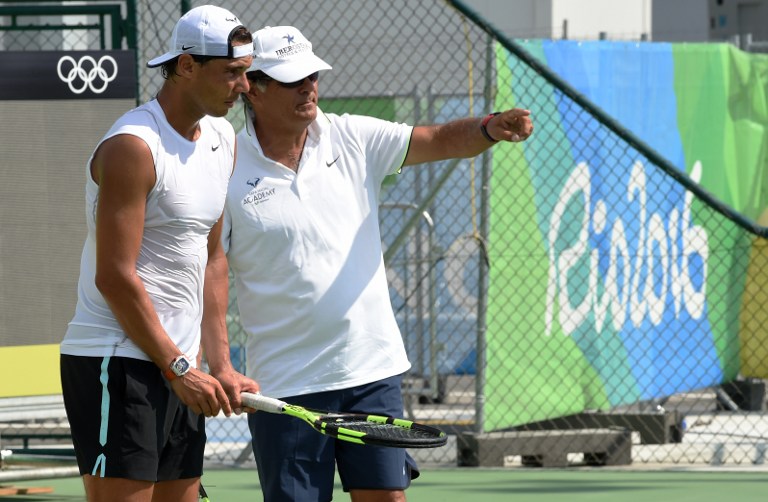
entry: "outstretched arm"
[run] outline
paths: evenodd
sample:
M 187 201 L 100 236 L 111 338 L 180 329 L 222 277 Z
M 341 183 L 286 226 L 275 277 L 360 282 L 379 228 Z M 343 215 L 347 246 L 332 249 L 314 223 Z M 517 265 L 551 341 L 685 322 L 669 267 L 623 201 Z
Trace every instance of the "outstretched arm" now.
M 488 117 L 459 119 L 445 124 L 414 127 L 409 150 L 403 165 L 411 165 L 455 158 L 468 158 L 478 155 L 499 141 L 519 142 L 525 140 L 532 134 L 533 126 L 529 110 L 515 108 Z M 485 124 L 485 135 L 481 126 Z

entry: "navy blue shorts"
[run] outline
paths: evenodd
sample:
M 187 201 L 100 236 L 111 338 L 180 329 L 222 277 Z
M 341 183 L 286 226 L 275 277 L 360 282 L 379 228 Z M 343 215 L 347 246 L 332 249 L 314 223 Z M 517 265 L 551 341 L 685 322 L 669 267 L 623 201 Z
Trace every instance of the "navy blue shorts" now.
M 416 464 L 405 449 L 359 445 L 335 439 L 319 433 L 300 419 L 263 412 L 249 414 L 249 422 L 264 501 L 330 501 L 332 497 L 335 472 L 337 467 L 344 491 L 359 489 L 405 490 L 419 474 Z M 403 406 L 401 390 L 402 376 L 397 376 L 354 388 L 283 398 L 286 402 L 309 408 L 322 410 L 395 416 L 403 416 Z
M 122 478 L 154 482 L 201 477 L 206 437 L 203 415 L 196 415 L 178 399 L 156 365 L 152 362 L 122 357 L 90 357 L 62 355 L 60 361 L 63 396 L 80 473 L 101 477 Z

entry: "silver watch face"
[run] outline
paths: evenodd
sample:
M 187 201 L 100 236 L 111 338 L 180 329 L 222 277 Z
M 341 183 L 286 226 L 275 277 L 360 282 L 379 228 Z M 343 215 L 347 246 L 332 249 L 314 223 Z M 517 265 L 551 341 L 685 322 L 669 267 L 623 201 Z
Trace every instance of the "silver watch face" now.
M 176 376 L 182 376 L 188 372 L 190 368 L 190 364 L 187 358 L 181 357 L 173 361 L 171 365 L 171 369 Z

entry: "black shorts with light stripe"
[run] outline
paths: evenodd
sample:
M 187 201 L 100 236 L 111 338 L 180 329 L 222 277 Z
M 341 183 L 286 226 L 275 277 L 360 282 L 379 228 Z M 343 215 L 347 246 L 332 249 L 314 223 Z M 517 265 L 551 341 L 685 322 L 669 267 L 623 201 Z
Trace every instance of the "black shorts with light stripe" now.
M 80 473 L 103 477 L 122 478 L 155 482 L 200 477 L 202 473 L 204 451 L 206 439 L 204 416 L 195 414 L 179 400 L 157 366 L 153 362 L 121 357 L 94 357 L 61 355 L 60 365 L 64 401 Z

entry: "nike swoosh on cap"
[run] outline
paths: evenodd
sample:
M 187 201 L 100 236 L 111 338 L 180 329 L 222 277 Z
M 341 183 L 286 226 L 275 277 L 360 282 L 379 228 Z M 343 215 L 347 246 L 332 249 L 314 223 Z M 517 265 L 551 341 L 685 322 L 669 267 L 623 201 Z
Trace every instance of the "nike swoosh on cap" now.
M 191 49 L 197 46 L 191 45 L 193 46 L 186 46 L 182 45 L 181 49 L 184 51 Z

